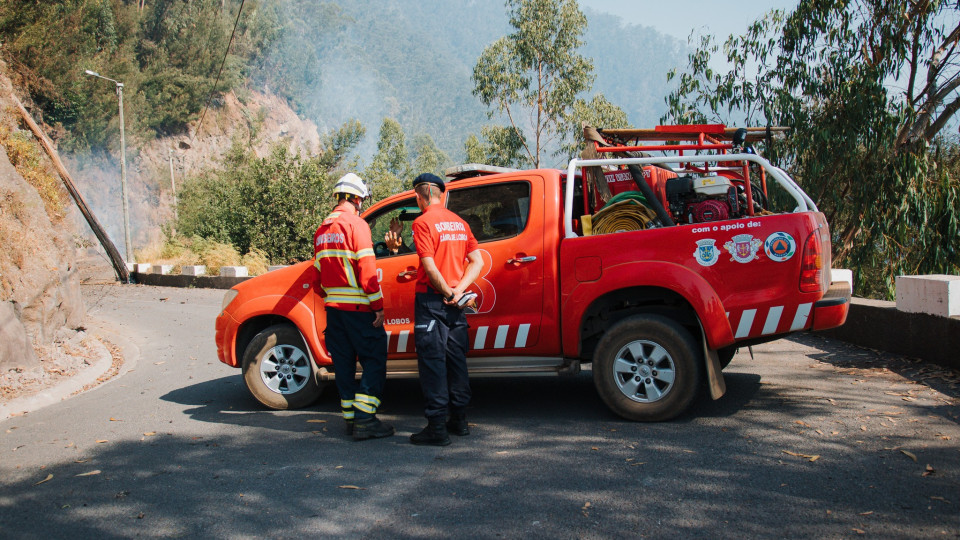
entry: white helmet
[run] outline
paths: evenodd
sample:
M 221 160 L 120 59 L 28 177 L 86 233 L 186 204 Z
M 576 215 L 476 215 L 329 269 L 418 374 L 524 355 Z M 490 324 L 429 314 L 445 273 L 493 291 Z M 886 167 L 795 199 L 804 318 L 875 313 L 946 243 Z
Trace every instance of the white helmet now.
M 370 195 L 367 186 L 359 176 L 353 173 L 348 173 L 337 181 L 333 189 L 333 194 L 344 193 L 357 196 L 365 199 Z

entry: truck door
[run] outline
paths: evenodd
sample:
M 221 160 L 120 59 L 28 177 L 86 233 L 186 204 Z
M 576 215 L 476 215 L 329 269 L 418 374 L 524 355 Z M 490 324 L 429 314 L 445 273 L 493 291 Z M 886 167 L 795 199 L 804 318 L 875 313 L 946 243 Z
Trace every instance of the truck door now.
M 391 359 L 416 358 L 413 332 L 415 283 L 419 262 L 412 239 L 412 221 L 421 214 L 415 199 L 411 197 L 382 209 L 369 216 L 363 215 L 370 225 L 374 249 L 377 259 L 378 275 L 384 300 L 385 328 L 388 335 L 388 354 Z M 384 241 L 385 234 L 390 230 L 391 221 L 395 229 L 399 228 L 403 244 L 397 252 L 390 251 Z
M 530 354 L 540 338 L 540 332 L 544 285 L 542 187 L 541 183 L 514 179 L 485 185 L 460 187 L 455 183 L 448 183 L 447 207 L 467 222 L 478 241 L 484 263 L 480 277 L 470 289 L 479 294 L 477 312 L 466 317 L 470 326 L 470 356 L 501 356 L 515 354 Z

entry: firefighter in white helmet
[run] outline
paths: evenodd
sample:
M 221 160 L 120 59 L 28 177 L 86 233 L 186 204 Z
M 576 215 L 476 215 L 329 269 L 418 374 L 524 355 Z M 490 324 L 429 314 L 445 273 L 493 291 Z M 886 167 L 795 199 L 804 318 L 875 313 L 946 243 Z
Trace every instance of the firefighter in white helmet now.
M 387 336 L 383 326 L 384 320 L 383 304 L 369 226 L 359 215 L 369 192 L 361 177 L 349 172 L 338 180 L 333 190 L 337 200 L 335 209 L 320 225 L 314 236 L 315 264 L 320 274 L 321 295 L 325 298 L 326 314 L 325 342 L 335 368 L 335 379 L 348 432 L 355 440 L 388 437 L 394 434 L 394 428 L 380 421 L 376 416 L 386 377 Z M 356 366 L 358 359 L 362 367 L 361 380 L 356 381 Z

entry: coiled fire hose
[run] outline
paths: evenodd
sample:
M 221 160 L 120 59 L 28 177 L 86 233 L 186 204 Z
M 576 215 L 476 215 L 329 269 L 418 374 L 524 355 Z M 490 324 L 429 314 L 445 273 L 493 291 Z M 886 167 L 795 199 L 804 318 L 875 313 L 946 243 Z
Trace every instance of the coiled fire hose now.
M 646 200 L 643 195 L 635 192 L 624 192 L 612 198 L 602 209 L 592 216 L 592 234 L 605 234 L 617 232 L 641 230 L 648 228 L 656 218 L 656 213 L 645 204 Z

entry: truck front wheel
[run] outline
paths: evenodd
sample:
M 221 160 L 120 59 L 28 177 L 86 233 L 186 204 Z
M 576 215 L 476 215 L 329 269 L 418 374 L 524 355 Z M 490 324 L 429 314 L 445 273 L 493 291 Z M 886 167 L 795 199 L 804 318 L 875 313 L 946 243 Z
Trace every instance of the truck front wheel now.
M 637 421 L 661 421 L 673 418 L 686 410 L 695 396 L 699 383 L 701 361 L 694 340 L 688 331 L 671 319 L 656 315 L 638 315 L 619 321 L 604 335 L 597 346 L 592 366 L 594 382 L 600 396 L 612 411 L 625 418 Z
M 269 327 L 256 335 L 246 349 L 243 358 L 243 375 L 245 383 L 249 390 L 260 403 L 272 409 L 294 409 L 304 407 L 316 400 L 321 391 L 313 373 L 312 364 L 302 337 L 293 325 L 281 324 Z

